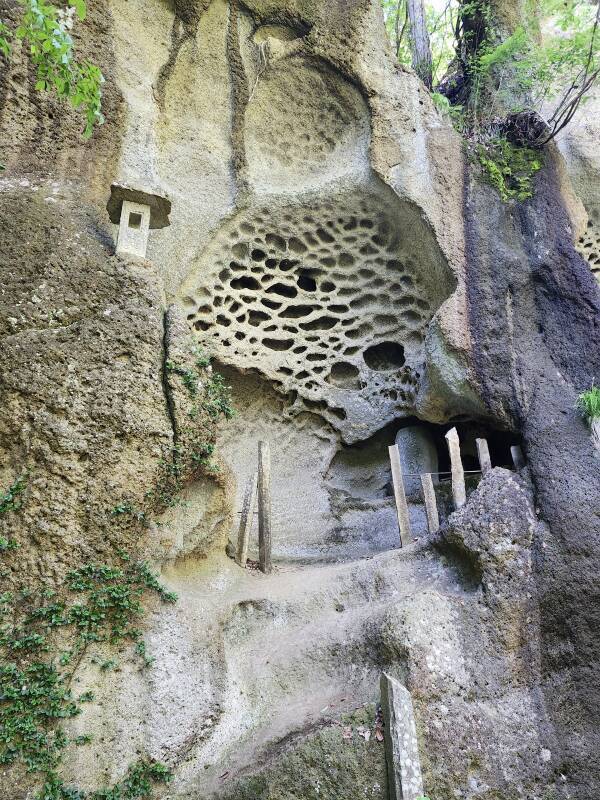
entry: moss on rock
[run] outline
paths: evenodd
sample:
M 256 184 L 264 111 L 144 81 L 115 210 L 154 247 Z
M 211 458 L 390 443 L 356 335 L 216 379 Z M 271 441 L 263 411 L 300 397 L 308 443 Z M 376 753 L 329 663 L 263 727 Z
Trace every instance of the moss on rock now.
M 220 796 L 223 800 L 347 800 L 351 798 L 372 798 L 376 800 L 384 800 L 388 797 L 384 745 L 374 736 L 376 711 L 375 705 L 370 705 L 343 717 L 341 721 L 327 726 L 273 755 L 264 769 L 258 773 L 240 780 Z M 368 741 L 364 736 L 369 730 Z

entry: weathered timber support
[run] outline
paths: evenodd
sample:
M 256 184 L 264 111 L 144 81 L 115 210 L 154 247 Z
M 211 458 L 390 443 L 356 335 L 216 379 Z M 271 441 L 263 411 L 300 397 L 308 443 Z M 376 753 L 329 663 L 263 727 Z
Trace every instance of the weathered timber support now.
M 254 513 L 256 505 L 257 495 L 258 473 L 255 473 L 249 477 L 245 489 L 241 516 L 238 534 L 238 541 L 236 559 L 236 563 L 241 567 L 245 569 L 247 558 L 250 534 L 252 527 Z
M 260 441 L 259 446 L 258 471 L 258 500 L 259 522 L 259 568 L 265 574 L 270 574 L 272 570 L 272 542 L 271 519 L 271 460 L 269 443 Z
M 481 471 L 484 477 L 492 468 L 488 444 L 487 440 L 483 438 L 477 438 L 476 443 Z
M 391 465 L 392 476 L 395 500 L 400 534 L 401 546 L 403 547 L 412 543 L 412 534 L 408 508 L 404 486 L 399 451 L 397 445 L 393 445 L 388 448 Z
M 447 432 L 445 437 L 447 441 L 451 460 L 452 488 L 455 508 L 458 509 L 464 506 L 466 502 L 466 490 L 464 472 L 460 450 L 460 442 L 456 428 L 453 428 Z
M 429 533 L 435 533 L 439 528 L 439 519 L 436 496 L 431 473 L 427 473 L 420 476 L 425 504 L 428 526 Z
M 414 714 L 411 696 L 407 689 L 384 672 L 380 680 L 381 702 L 385 725 L 385 746 L 390 800 L 417 800 L 424 795 Z
M 517 471 L 519 471 L 524 468 L 526 465 L 525 459 L 521 447 L 517 445 L 511 447 L 511 454 L 514 466 Z

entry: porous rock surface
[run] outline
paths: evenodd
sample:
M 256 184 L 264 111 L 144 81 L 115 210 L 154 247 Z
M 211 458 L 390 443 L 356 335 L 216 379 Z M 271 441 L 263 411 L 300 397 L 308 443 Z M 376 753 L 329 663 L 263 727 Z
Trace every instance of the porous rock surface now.
M 93 733 L 93 744 L 67 751 L 64 779 L 90 792 L 121 777 L 141 753 L 168 763 L 175 775 L 163 798 L 311 798 L 386 797 L 383 746 L 375 736 L 379 678 L 383 669 L 407 686 L 413 695 L 426 792 L 434 799 L 590 798 L 597 793 L 597 650 L 590 633 L 597 625 L 598 473 L 588 432 L 573 409 L 576 396 L 597 372 L 598 292 L 588 267 L 572 247 L 583 230 L 558 156 L 549 159 L 531 205 L 508 210 L 469 170 L 459 138 L 439 115 L 417 77 L 394 63 L 385 43 L 379 3 L 374 0 L 176 0 L 102 0 L 91 5 L 79 47 L 104 70 L 106 125 L 85 145 L 76 113 L 34 90 L 19 52 L 0 76 L 0 265 L 2 269 L 1 486 L 29 470 L 24 508 L 9 521 L 21 548 L 7 558 L 10 586 L 59 585 L 67 569 L 107 557 L 122 544 L 149 558 L 180 599 L 174 607 L 151 606 L 144 637 L 155 663 L 143 670 L 124 654 L 115 673 L 82 663 L 76 680 L 97 698 L 71 725 L 72 735 Z M 400 429 L 424 419 L 441 433 L 457 419 L 514 430 L 522 436 L 531 477 L 496 468 L 434 539 L 426 537 L 423 508 L 415 499 L 409 508 L 418 543 L 400 552 L 386 451 Z M 194 445 L 189 396 L 168 363 L 190 369 L 195 346 L 212 355 L 232 388 L 238 414 L 217 433 L 217 473 L 187 470 L 179 504 L 154 507 L 148 525 L 117 524 L 109 511 L 124 500 L 144 508 L 174 448 Z M 225 540 L 234 537 L 244 483 L 255 468 L 257 440 L 269 439 L 273 453 L 274 573 L 269 577 L 238 568 L 225 554 Z M 114 182 L 171 197 L 171 225 L 150 233 L 147 261 L 119 259 L 106 206 Z M 31 787 L 24 775 L 2 774 L 7 800 L 25 800 Z M 0 2 L 2 17 L 16 13 L 12 3 Z M 591 200 L 579 194 L 593 219 Z

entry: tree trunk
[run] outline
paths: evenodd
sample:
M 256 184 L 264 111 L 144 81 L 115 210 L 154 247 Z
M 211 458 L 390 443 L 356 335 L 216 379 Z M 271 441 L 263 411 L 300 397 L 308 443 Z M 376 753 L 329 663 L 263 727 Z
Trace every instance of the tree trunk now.
M 430 90 L 432 87 L 432 60 L 430 42 L 426 24 L 425 9 L 423 0 L 407 0 L 407 6 L 410 25 L 410 37 L 412 57 L 412 66 L 421 79 Z

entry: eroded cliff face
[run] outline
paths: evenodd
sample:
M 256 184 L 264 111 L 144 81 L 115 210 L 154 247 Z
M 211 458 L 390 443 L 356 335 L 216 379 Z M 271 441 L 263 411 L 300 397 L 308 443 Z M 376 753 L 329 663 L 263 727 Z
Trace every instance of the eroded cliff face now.
M 398 677 L 413 693 L 427 793 L 433 798 L 594 797 L 598 770 L 585 769 L 595 745 L 596 652 L 591 640 L 597 609 L 598 464 L 585 427 L 573 409 L 575 397 L 598 372 L 598 291 L 588 266 L 572 248 L 585 220 L 556 158 L 549 158 L 535 199 L 524 207 L 506 207 L 472 175 L 457 134 L 440 118 L 417 78 L 394 63 L 386 48 L 378 1 L 147 2 L 112 0 L 94 4 L 81 46 L 106 72 L 106 124 L 88 145 L 79 141 L 75 114 L 34 93 L 19 58 L 0 78 L 0 188 L 2 295 L 1 486 L 28 472 L 23 507 L 0 521 L 21 548 L 0 554 L 8 588 L 62 587 L 67 569 L 109 558 L 118 547 L 149 559 L 180 598 L 176 606 L 151 605 L 143 637 L 155 661 L 144 669 L 125 649 L 116 671 L 100 671 L 90 657 L 82 661 L 73 680 L 96 697 L 69 726 L 71 736 L 93 733 L 92 744 L 67 750 L 64 780 L 90 791 L 113 782 L 142 754 L 163 761 L 175 771 L 164 798 L 387 798 L 382 746 L 359 735 L 373 728 L 381 670 Z M 496 463 L 507 464 L 507 442 L 523 441 L 530 472 L 493 471 L 472 494 L 467 508 L 444 519 L 440 536 L 428 537 L 420 497 L 411 497 L 411 516 L 418 543 L 400 552 L 386 453 L 399 430 L 417 424 L 431 460 L 443 457 L 443 432 L 457 423 L 468 459 L 478 433 L 497 436 Z M 270 440 L 273 457 L 274 574 L 243 571 L 225 554 L 260 440 Z M 146 261 L 115 256 L 116 229 L 105 210 L 114 181 L 170 195 L 171 225 L 151 233 Z M 209 370 L 187 382 L 200 354 L 210 354 L 232 388 L 237 416 L 216 426 L 194 394 L 211 388 Z M 4 774 L 7 799 L 27 798 L 30 784 L 21 771 Z M 581 196 L 593 220 L 593 201 Z

